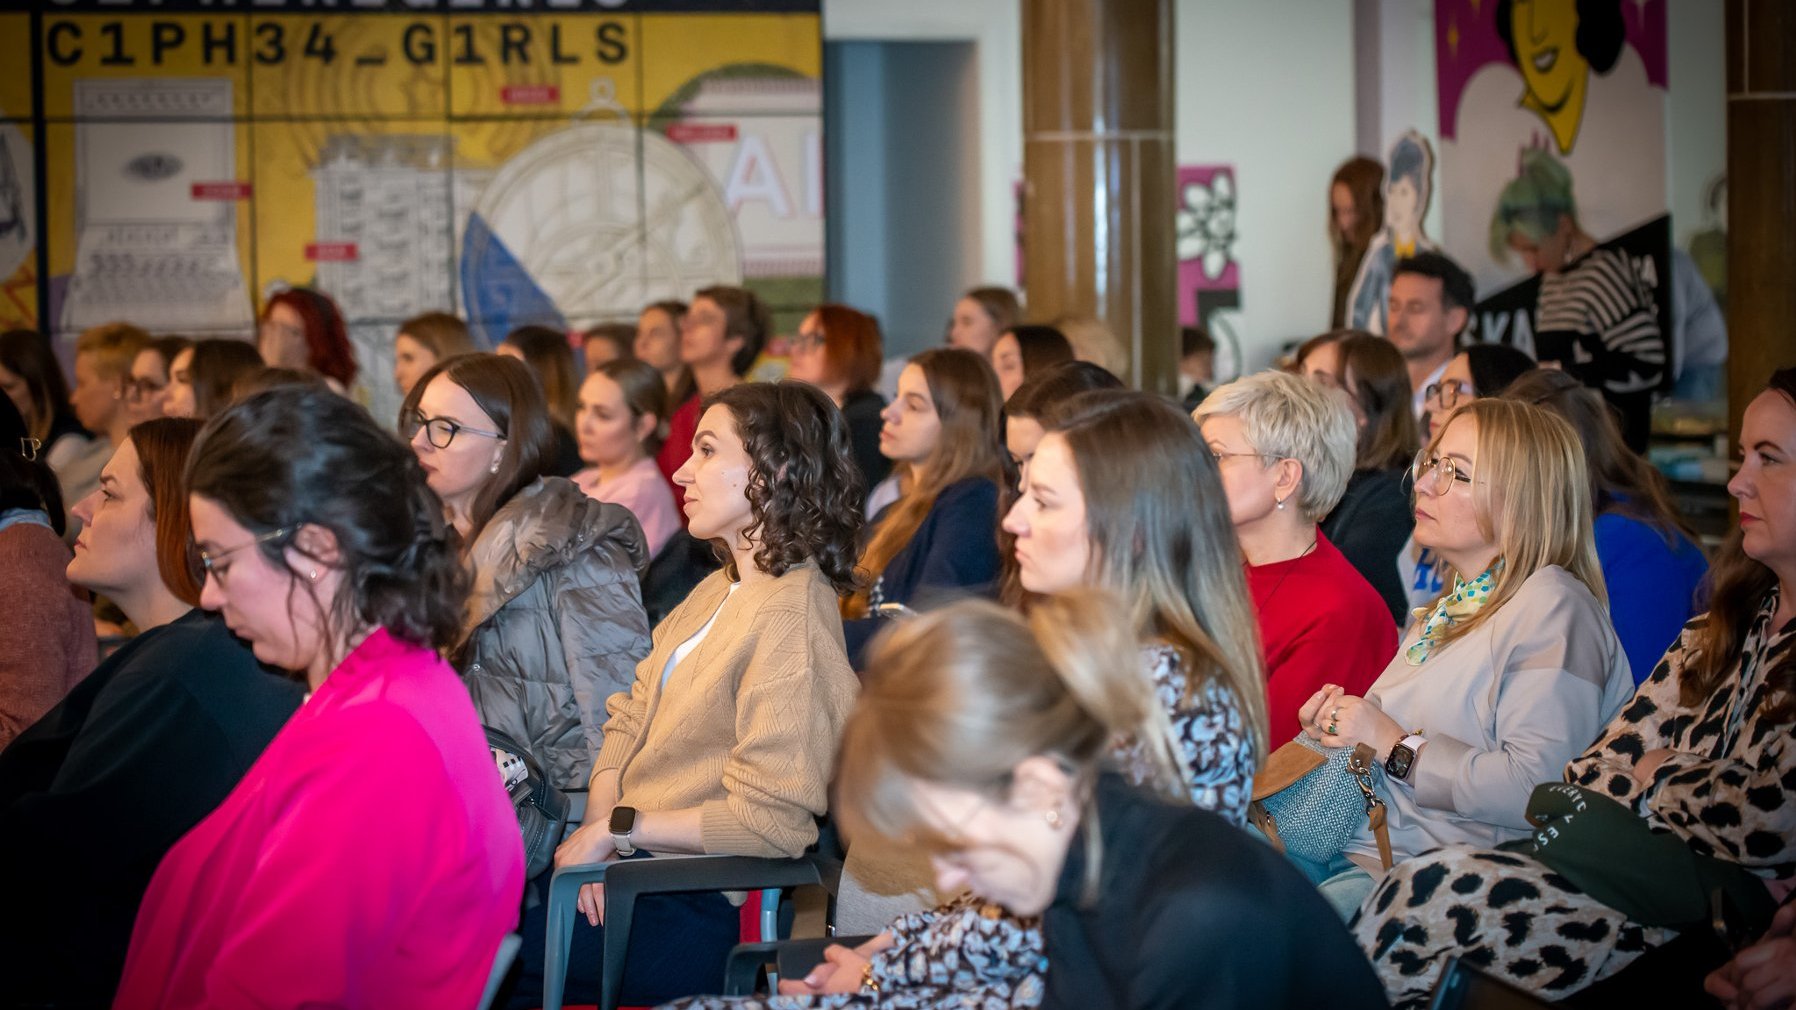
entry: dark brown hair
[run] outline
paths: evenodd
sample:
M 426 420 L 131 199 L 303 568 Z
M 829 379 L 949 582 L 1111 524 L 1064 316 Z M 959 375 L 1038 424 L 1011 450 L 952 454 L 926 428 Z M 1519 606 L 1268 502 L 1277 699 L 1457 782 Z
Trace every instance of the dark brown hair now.
M 1658 471 L 1626 445 L 1617 422 L 1601 395 L 1570 374 L 1559 369 L 1534 369 L 1518 377 L 1499 394 L 1504 398 L 1524 401 L 1554 412 L 1571 424 L 1582 444 L 1589 466 L 1595 514 L 1613 513 L 1630 517 L 1655 529 L 1671 547 L 1679 534 L 1693 543 L 1699 538 L 1678 514 L 1665 481 Z
M 271 366 L 266 366 L 243 373 L 232 385 L 231 403 L 242 400 L 258 392 L 284 385 L 315 385 L 328 388 L 323 377 L 317 373 L 290 368 Z
M 71 413 L 67 383 L 47 337 L 31 330 L 17 329 L 0 334 L 0 366 L 18 376 L 25 383 L 32 414 L 26 421 L 30 436 L 42 442 L 47 450 L 54 431 L 65 427 L 80 430 Z
M 1338 258 L 1349 257 L 1357 259 L 1368 246 L 1373 236 L 1383 227 L 1384 211 L 1383 190 L 1384 168 L 1377 160 L 1356 156 L 1339 166 L 1331 179 L 1327 230 Z M 1343 234 L 1338 229 L 1333 211 L 1332 190 L 1335 183 L 1345 186 L 1350 194 L 1357 213 L 1356 228 L 1353 234 Z
M 741 345 L 731 357 L 730 366 L 733 373 L 739 377 L 746 375 L 762 352 L 772 328 L 771 314 L 758 296 L 746 288 L 720 285 L 703 288 L 695 293 L 693 300 L 704 298 L 710 300 L 721 309 L 725 317 L 725 337 L 740 337 Z
M 311 524 L 331 530 L 338 545 L 337 565 L 346 575 L 335 600 L 312 599 L 324 616 L 326 641 L 361 628 L 382 628 L 403 641 L 440 651 L 456 641 L 464 615 L 469 576 L 462 565 L 441 501 L 430 489 L 421 466 L 409 447 L 378 426 L 362 407 L 328 390 L 304 386 L 286 386 L 258 393 L 207 422 L 191 454 L 185 479 L 190 492 L 215 502 L 254 535 Z M 283 549 L 301 550 L 290 533 L 255 546 L 272 566 L 289 571 Z M 297 588 L 311 594 L 315 587 L 296 576 L 287 603 Z
M 193 344 L 188 376 L 193 390 L 196 416 L 203 420 L 222 412 L 232 402 L 236 383 L 241 378 L 262 368 L 263 362 L 259 352 L 253 344 L 237 339 L 202 339 Z
M 428 350 L 439 360 L 477 350 L 467 325 L 461 319 L 450 313 L 434 311 L 414 316 L 401 323 L 395 334 L 407 336 Z
M 823 354 L 825 372 L 832 379 L 846 384 L 846 397 L 872 388 L 879 378 L 883 359 L 883 340 L 877 320 L 872 316 L 847 306 L 838 304 L 823 304 L 815 310 L 824 334 Z
M 970 289 L 963 294 L 962 298 L 974 301 L 991 320 L 999 332 L 1009 328 L 1016 323 L 1020 310 L 1016 294 L 1008 288 L 993 286 L 983 286 Z
M 1001 391 L 991 365 L 983 355 L 961 348 L 944 347 L 927 350 L 909 360 L 923 372 L 941 426 L 937 443 L 923 467 L 927 480 L 914 484 L 885 512 L 860 558 L 863 586 L 844 601 L 843 615 L 851 618 L 865 616 L 869 604 L 867 588 L 909 542 L 928 515 L 942 489 L 969 477 L 985 477 L 1002 489 L 1013 483 L 1009 458 L 999 438 Z M 894 466 L 894 472 L 912 469 L 903 463 Z
M 463 389 L 491 419 L 505 442 L 497 469 L 482 485 L 469 508 L 470 527 L 462 547 L 470 547 L 500 506 L 541 476 L 554 454 L 554 432 L 539 383 L 529 365 L 498 354 L 474 353 L 445 359 L 423 374 L 406 397 L 400 412 L 400 430 L 406 430 L 405 418 L 416 410 L 430 382 L 440 375 Z
M 589 375 L 599 367 L 591 359 L 589 348 L 596 341 L 610 344 L 614 352 L 611 360 L 626 360 L 634 358 L 634 343 L 636 327 L 632 323 L 614 322 L 604 322 L 590 327 L 582 332 L 582 356 Z
M 549 414 L 558 423 L 571 430 L 577 410 L 577 393 L 581 379 L 576 373 L 573 354 L 566 334 L 548 327 L 532 325 L 521 327 L 510 332 L 502 341 L 521 352 L 525 362 L 538 380 Z
M 1005 331 L 1013 336 L 1018 346 L 1025 380 L 1044 373 L 1055 366 L 1074 360 L 1074 353 L 1072 345 L 1061 331 L 1053 326 L 1027 324 L 1011 326 Z
M 599 365 L 591 374 L 604 375 L 618 385 L 623 395 L 623 401 L 633 420 L 652 415 L 657 419 L 657 428 L 643 443 L 645 453 L 651 457 L 659 450 L 661 439 L 659 424 L 665 421 L 670 411 L 665 383 L 659 371 L 646 363 L 632 358 L 619 358 Z
M 1360 470 L 1402 470 L 1411 465 L 1420 447 L 1419 429 L 1412 411 L 1412 389 L 1406 365 L 1400 352 L 1387 340 L 1358 330 L 1345 329 L 1326 332 L 1303 343 L 1292 361 L 1297 370 L 1316 349 L 1333 343 L 1338 349 L 1338 372 L 1333 376 L 1335 384 L 1357 402 L 1366 422 L 1357 437 L 1355 469 Z
M 1098 364 L 1080 361 L 1068 361 L 1027 379 L 1004 404 L 1004 413 L 1009 417 L 1037 419 L 1046 426 L 1048 416 L 1059 406 L 1079 394 L 1101 390 L 1126 388 L 1122 380 Z
M 192 535 L 188 493 L 184 477 L 191 450 L 203 424 L 194 418 L 158 418 L 132 426 L 128 435 L 139 457 L 139 475 L 147 491 L 149 516 L 154 522 L 157 565 L 162 581 L 177 598 L 190 606 L 198 606 L 205 574 Z
M 678 342 L 681 323 L 688 310 L 687 302 L 670 299 L 654 302 L 644 307 L 638 317 L 639 325 L 641 317 L 651 311 L 657 311 L 666 315 L 675 335 L 677 360 Z M 680 363 L 678 380 L 668 389 L 670 409 L 676 409 L 696 394 L 697 389 L 689 367 Z
M 863 523 L 864 481 L 852 457 L 846 423 L 832 401 L 814 386 L 796 381 L 738 384 L 711 397 L 705 405 L 728 409 L 751 464 L 745 493 L 754 519 L 743 535 L 758 545 L 753 560 L 760 570 L 777 577 L 805 561 L 815 561 L 824 577 L 842 594 L 854 588 L 855 549 Z M 718 551 L 733 578 L 740 578 L 729 550 Z

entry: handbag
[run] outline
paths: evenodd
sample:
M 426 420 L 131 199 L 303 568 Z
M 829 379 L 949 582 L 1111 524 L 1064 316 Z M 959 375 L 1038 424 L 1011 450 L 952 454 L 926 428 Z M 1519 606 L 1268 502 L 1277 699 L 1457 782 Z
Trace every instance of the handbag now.
M 540 767 L 523 746 L 507 734 L 490 727 L 482 727 L 519 823 L 526 861 L 526 880 L 533 879 L 550 867 L 569 820 L 569 802 L 566 794 L 548 782 Z
M 1272 753 L 1256 779 L 1249 819 L 1279 851 L 1313 862 L 1327 863 L 1337 856 L 1363 823 L 1368 823 L 1375 837 L 1382 865 L 1387 871 L 1393 862 L 1386 819 L 1386 806 L 1378 792 L 1384 773 L 1372 748 L 1364 743 L 1351 748 L 1325 748 L 1302 733 Z

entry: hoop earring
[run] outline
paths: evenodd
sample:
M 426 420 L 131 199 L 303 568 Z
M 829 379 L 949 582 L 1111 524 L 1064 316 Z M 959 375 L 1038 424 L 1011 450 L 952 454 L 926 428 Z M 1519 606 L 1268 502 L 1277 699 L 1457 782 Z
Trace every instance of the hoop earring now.
M 1048 809 L 1044 814 L 1044 818 L 1049 827 L 1057 830 L 1063 826 L 1064 820 L 1062 815 L 1057 807 Z

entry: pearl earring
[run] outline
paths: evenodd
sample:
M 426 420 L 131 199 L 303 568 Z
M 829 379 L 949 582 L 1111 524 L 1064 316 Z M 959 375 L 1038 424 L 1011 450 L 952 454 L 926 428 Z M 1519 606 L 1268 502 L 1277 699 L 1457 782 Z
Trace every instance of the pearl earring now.
M 1051 808 L 1044 813 L 1044 818 L 1049 827 L 1055 829 L 1061 828 L 1063 824 L 1063 818 L 1058 808 Z
M 496 458 L 489 468 L 489 474 L 497 474 L 500 466 L 500 461 Z
M 1276 503 L 1276 508 L 1279 510 L 1283 510 L 1285 507 L 1285 501 L 1283 500 L 1275 499 Z

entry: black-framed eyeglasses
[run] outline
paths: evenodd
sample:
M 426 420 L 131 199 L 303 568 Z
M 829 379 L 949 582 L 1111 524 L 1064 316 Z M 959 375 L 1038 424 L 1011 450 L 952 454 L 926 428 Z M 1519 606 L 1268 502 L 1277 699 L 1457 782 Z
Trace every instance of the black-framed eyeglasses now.
M 402 433 L 408 442 L 415 438 L 419 430 L 423 429 L 430 444 L 439 449 L 448 449 L 456 436 L 463 433 L 500 440 L 507 438 L 504 434 L 470 427 L 448 418 L 430 418 L 413 409 L 402 416 Z
M 793 338 L 791 342 L 791 348 L 796 351 L 800 350 L 807 351 L 823 347 L 826 342 L 826 335 L 820 330 L 800 330 Z
M 1462 380 L 1445 380 L 1427 385 L 1424 390 L 1424 400 L 1437 400 L 1443 408 L 1453 408 L 1461 398 L 1468 396 L 1471 392 Z
M 204 572 L 222 585 L 224 580 L 224 571 L 216 567 L 217 563 L 232 554 L 258 545 L 290 536 L 298 530 L 297 524 L 274 529 L 259 535 L 247 542 L 212 553 L 202 550 L 198 552 Z
M 161 395 L 167 384 L 159 384 L 150 379 L 144 378 L 126 378 L 124 382 L 124 393 L 126 398 L 133 401 L 140 401 L 149 397 Z
M 1473 477 L 1462 471 L 1452 458 L 1438 456 L 1428 459 L 1419 459 L 1411 466 L 1410 475 L 1412 486 L 1419 487 L 1423 476 L 1433 472 L 1435 476 L 1431 492 L 1434 496 L 1444 496 L 1455 481 L 1468 484 L 1473 484 Z

